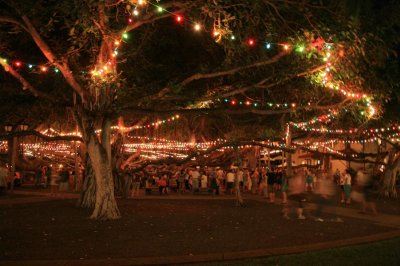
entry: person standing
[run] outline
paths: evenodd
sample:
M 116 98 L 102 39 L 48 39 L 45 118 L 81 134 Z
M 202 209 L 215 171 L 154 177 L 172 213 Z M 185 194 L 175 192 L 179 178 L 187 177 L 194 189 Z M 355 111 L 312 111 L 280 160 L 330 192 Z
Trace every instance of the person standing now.
M 69 170 L 67 168 L 63 168 L 60 173 L 59 187 L 59 191 L 66 191 L 68 190 L 69 176 Z
M 178 177 L 178 189 L 179 193 L 184 193 L 185 191 L 185 177 L 186 173 L 184 169 L 181 169 Z
M 227 184 L 227 189 L 226 193 L 231 194 L 233 194 L 234 185 L 235 177 L 235 171 L 232 169 L 230 169 L 227 174 L 226 176 Z
M 220 193 L 221 191 L 221 190 L 224 186 L 224 181 L 225 176 L 224 176 L 225 174 L 223 169 L 219 167 L 217 167 L 216 176 L 218 180 L 219 187 Z
M 5 193 L 7 189 L 7 185 L 9 172 L 7 168 L 5 163 L 1 162 L 0 163 L 0 190 L 4 190 Z
M 275 188 L 274 188 L 276 181 L 276 172 L 274 171 L 269 171 L 267 174 L 267 184 L 269 196 L 269 201 L 270 203 L 274 203 L 275 199 Z
M 219 181 L 214 170 L 215 169 L 211 169 L 210 176 L 209 174 L 210 182 L 210 187 L 213 192 L 213 195 L 219 195 Z
M 132 183 L 132 187 L 131 196 L 134 197 L 136 196 L 137 197 L 139 196 L 139 192 L 141 180 L 141 177 L 139 173 L 131 173 L 131 177 L 133 182 Z
M 236 201 L 235 202 L 236 207 L 244 207 L 244 203 L 243 198 L 241 194 L 240 183 L 239 179 L 238 170 L 234 176 L 234 188 Z M 240 171 L 240 168 L 239 169 Z
M 203 171 L 201 171 L 200 183 L 200 187 L 203 189 L 207 189 L 208 183 L 208 178 L 205 172 Z
M 352 178 L 350 174 L 350 170 L 349 172 L 348 168 L 344 174 L 344 193 L 346 201 L 346 205 L 347 203 L 349 205 L 351 202 L 351 196 L 352 182 Z M 343 197 L 342 200 L 344 200 Z
M 311 191 L 311 193 L 314 189 L 314 176 L 311 172 L 311 171 L 306 170 L 305 187 L 306 191 Z
M 242 193 L 244 190 L 244 173 L 242 169 L 240 168 L 239 168 L 236 174 L 237 176 L 237 177 L 239 184 L 239 188 Z
M 57 172 L 52 170 L 51 166 L 49 166 L 47 172 L 49 176 L 50 174 L 50 195 L 56 197 L 58 196 L 58 187 L 59 177 L 57 173 Z
M 257 192 L 257 188 L 259 177 L 259 173 L 256 167 L 255 169 L 251 175 L 251 192 L 252 194 L 256 194 Z
M 42 167 L 39 165 L 36 170 L 35 173 L 35 186 L 37 189 L 40 185 L 42 178 Z

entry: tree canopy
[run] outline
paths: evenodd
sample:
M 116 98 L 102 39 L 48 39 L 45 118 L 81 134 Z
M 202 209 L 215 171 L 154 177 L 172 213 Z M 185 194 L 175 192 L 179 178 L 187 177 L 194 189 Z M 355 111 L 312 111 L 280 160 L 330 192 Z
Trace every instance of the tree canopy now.
M 109 168 L 111 152 L 110 141 L 111 124 L 116 124 L 118 118 L 136 135 L 153 135 L 159 137 L 172 137 L 183 141 L 196 140 L 208 141 L 219 138 L 244 141 L 283 138 L 288 123 L 301 132 L 308 131 L 317 123 L 319 132 L 327 132 L 326 123 L 332 128 L 365 128 L 370 121 L 385 114 L 385 109 L 392 106 L 391 97 L 398 94 L 398 62 L 395 52 L 399 42 L 399 7 L 394 1 L 318 1 L 262 0 L 258 1 L 204 0 L 185 1 L 159 0 L 78 0 L 74 1 L 44 0 L 34 1 L 18 0 L 14 1 L 2 0 L 3 6 L 0 10 L 0 63 L 5 71 L 1 73 L 3 106 L 0 111 L 5 123 L 29 122 L 32 128 L 49 121 L 65 121 L 66 117 L 74 116 L 94 164 Z M 179 114 L 179 123 L 166 123 L 175 116 Z M 95 168 L 95 175 L 102 175 L 100 168 Z M 66 123 L 65 130 L 71 130 L 71 123 Z

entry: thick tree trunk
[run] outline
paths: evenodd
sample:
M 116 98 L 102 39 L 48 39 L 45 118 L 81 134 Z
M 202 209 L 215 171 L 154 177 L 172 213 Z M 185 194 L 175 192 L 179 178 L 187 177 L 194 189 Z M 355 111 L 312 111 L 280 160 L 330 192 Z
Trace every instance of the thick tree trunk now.
M 91 160 L 96 182 L 96 195 L 95 208 L 91 216 L 92 219 L 102 219 L 107 220 L 120 218 L 120 213 L 116 203 L 114 192 L 114 184 L 111 163 L 111 157 L 109 152 L 111 144 L 109 142 L 100 144 L 94 132 L 92 133 L 89 139 L 88 146 L 88 152 Z M 110 134 L 110 129 L 103 127 L 102 130 L 102 134 Z M 110 139 L 106 137 L 103 137 L 103 140 Z M 103 147 L 109 145 L 108 149 Z
M 90 218 L 95 219 L 108 220 L 120 218 L 120 213 L 115 199 L 114 190 L 114 182 L 111 164 L 111 145 L 110 140 L 111 120 L 106 116 L 98 116 L 96 117 L 87 115 L 84 110 L 77 110 L 75 116 L 83 135 L 83 138 L 87 148 L 87 152 L 89 156 L 94 177 L 95 188 L 95 192 L 94 210 Z M 81 197 L 80 206 L 93 207 L 93 184 L 89 174 L 86 179 L 86 184 L 87 188 Z M 101 131 L 100 138 L 95 131 L 95 125 L 99 125 L 101 122 Z
M 86 156 L 85 166 L 84 181 L 83 185 L 78 202 L 78 206 L 80 207 L 87 208 L 94 208 L 96 199 L 96 184 L 94 175 L 91 162 L 90 161 L 90 157 Z

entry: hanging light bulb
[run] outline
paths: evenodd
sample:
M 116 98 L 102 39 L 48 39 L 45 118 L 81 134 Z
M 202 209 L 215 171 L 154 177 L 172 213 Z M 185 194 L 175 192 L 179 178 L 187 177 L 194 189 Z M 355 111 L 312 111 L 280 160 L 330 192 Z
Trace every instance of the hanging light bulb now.
M 177 15 L 175 19 L 178 23 L 181 23 L 183 21 L 183 17 L 181 15 Z
M 197 23 L 194 25 L 194 30 L 196 31 L 200 31 L 201 29 L 201 25 Z
M 288 51 L 290 48 L 291 47 L 287 44 L 283 44 L 285 45 L 283 46 L 284 50 Z
M 251 38 L 249 38 L 247 42 L 249 46 L 254 46 L 255 44 L 255 40 Z

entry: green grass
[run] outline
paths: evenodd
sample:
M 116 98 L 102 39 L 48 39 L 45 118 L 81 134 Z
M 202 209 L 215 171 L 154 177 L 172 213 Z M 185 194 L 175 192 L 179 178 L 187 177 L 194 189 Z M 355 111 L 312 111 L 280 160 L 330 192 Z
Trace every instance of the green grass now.
M 299 254 L 267 257 L 263 258 L 218 262 L 195 264 L 189 264 L 192 266 L 228 266 L 269 265 L 282 265 L 286 266 L 295 265 L 319 265 L 323 266 L 338 265 L 342 266 L 343 265 L 361 266 L 368 265 L 374 266 L 391 265 L 395 266 L 400 265 L 400 238 L 396 238 L 394 239 L 368 244 L 318 251 Z

